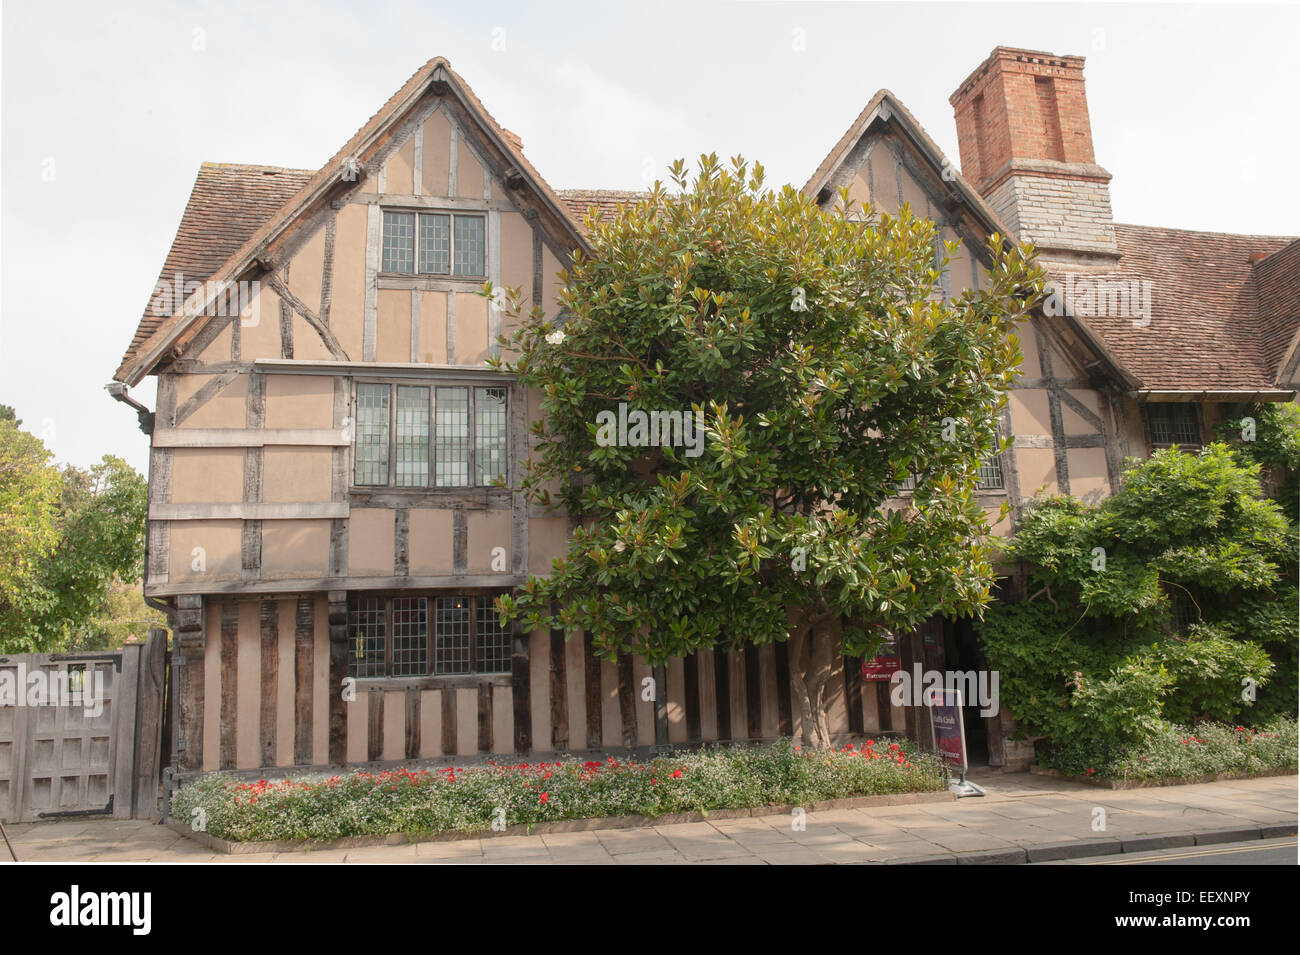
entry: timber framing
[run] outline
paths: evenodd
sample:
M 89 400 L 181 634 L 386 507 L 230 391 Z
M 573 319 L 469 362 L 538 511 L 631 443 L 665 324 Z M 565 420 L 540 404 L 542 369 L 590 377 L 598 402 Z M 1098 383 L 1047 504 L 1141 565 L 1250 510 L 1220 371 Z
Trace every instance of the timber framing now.
M 113 377 L 134 387 L 164 359 L 199 355 L 192 342 L 196 333 L 202 336 L 214 320 L 207 316 L 220 293 L 232 283 L 269 277 L 272 284 L 281 284 L 276 273 L 318 228 L 327 228 L 341 203 L 360 193 L 365 183 L 376 179 L 384 157 L 394 148 L 393 135 L 409 134 L 434 108 L 443 110 L 457 136 L 470 146 L 484 169 L 506 184 L 507 199 L 521 212 L 535 212 L 534 227 L 561 262 L 568 263 L 574 250 L 589 250 L 579 226 L 543 178 L 509 140 L 461 78 L 441 56 L 426 63 L 380 111 L 339 150 L 284 207 L 221 266 L 125 360 Z M 228 318 L 216 319 L 232 326 L 232 361 L 240 361 L 239 324 Z M 328 319 L 317 315 L 314 322 L 289 299 L 291 307 L 310 322 L 323 339 L 328 332 Z M 367 328 L 371 328 L 370 313 L 376 285 L 367 282 Z M 363 359 L 373 359 L 373 338 L 366 335 Z M 368 221 L 379 216 L 376 205 Z M 377 249 L 373 258 L 377 273 Z

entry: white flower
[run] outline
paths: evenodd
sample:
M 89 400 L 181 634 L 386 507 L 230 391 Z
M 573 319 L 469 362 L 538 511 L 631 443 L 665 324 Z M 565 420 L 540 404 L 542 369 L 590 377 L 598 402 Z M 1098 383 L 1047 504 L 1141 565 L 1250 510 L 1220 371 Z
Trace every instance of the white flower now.
M 626 548 L 625 542 L 618 541 L 614 543 L 613 547 L 616 552 L 623 552 Z
M 552 345 L 558 345 L 562 343 L 566 337 L 564 332 L 560 329 L 557 329 L 545 336 L 546 341 Z

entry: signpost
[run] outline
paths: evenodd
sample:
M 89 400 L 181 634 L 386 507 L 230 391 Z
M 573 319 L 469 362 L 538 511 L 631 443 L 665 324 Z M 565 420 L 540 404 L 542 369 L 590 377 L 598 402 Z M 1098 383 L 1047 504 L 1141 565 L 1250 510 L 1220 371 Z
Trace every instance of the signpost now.
M 964 778 L 968 767 L 961 694 L 960 690 L 935 688 L 927 696 L 927 703 L 931 710 L 932 744 L 942 760 L 958 771 L 959 780 L 951 783 L 949 788 L 959 796 L 984 795 L 984 790 Z

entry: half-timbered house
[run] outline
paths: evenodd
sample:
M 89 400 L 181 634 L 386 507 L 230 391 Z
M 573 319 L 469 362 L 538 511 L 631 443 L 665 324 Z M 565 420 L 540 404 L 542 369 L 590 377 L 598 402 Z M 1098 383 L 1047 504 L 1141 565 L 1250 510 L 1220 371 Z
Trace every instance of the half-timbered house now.
M 150 303 L 114 380 L 117 393 L 155 377 L 145 594 L 167 608 L 174 626 L 173 763 L 179 771 L 233 770 L 773 738 L 799 732 L 785 645 L 696 654 L 664 668 L 665 706 L 642 700 L 645 660 L 595 658 L 588 640 L 502 630 L 490 608 L 493 597 L 547 571 L 567 542 L 568 518 L 529 505 L 515 487 L 538 402 L 509 377 L 485 366 L 507 319 L 480 290 L 484 282 L 522 289 L 525 306 L 555 310 L 560 269 L 585 242 L 583 215 L 591 205 L 612 209 L 634 193 L 553 190 L 444 58 L 430 60 L 319 171 L 204 163 Z M 999 48 L 953 93 L 963 170 L 957 170 L 892 93 L 877 93 L 809 179 L 804 191 L 829 209 L 841 186 L 882 212 L 908 205 L 962 245 L 942 273 L 945 295 L 980 284 L 990 233 L 1035 241 L 1062 294 L 1018 330 L 1025 361 L 1001 424 L 1013 448 L 985 464 L 982 494 L 991 513 L 1041 492 L 1104 496 L 1116 488 L 1123 459 L 1169 443 L 1200 444 L 1223 416 L 1245 402 L 1292 400 L 1300 379 L 1300 241 L 1113 224 L 1105 172 L 1094 159 L 1080 58 Z M 841 734 L 918 730 L 918 714 L 862 680 L 857 660 L 840 660 L 830 688 L 831 724 Z M 938 620 L 900 642 L 905 663 L 974 668 L 979 656 L 968 624 Z M 995 766 L 1017 758 L 996 718 L 975 730 Z

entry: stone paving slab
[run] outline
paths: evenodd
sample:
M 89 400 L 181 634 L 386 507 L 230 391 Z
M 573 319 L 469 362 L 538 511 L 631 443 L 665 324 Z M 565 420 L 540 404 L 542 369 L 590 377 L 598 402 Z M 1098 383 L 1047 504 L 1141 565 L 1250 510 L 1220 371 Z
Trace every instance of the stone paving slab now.
M 1104 790 L 1043 776 L 982 774 L 977 778 L 987 796 L 918 806 L 831 807 L 807 812 L 801 829 L 794 829 L 795 817 L 776 815 L 669 823 L 653 820 L 638 828 L 582 830 L 365 847 L 230 854 L 216 852 L 169 828 L 144 821 L 86 820 L 20 824 L 7 827 L 20 860 L 36 862 L 90 862 L 371 864 L 375 863 L 633 865 L 690 864 L 1008 864 L 1125 851 L 1262 837 L 1296 829 L 1297 779 L 1293 776 L 1205 783 L 1159 789 Z M 1098 806 L 1106 811 L 1104 832 L 1092 829 Z M 0 846 L 0 865 L 8 860 Z

